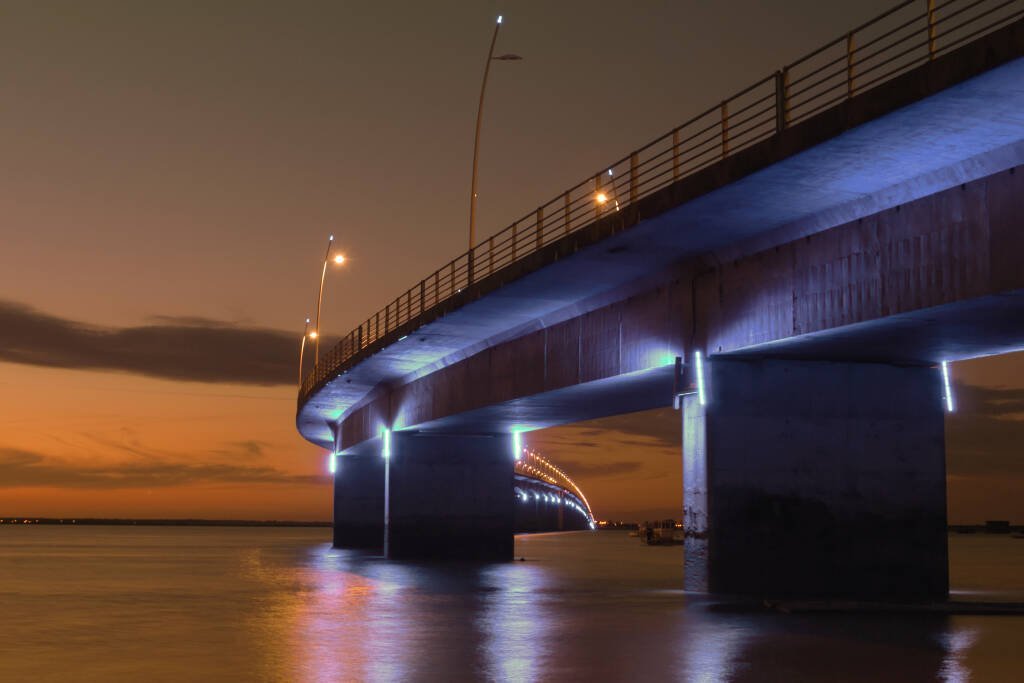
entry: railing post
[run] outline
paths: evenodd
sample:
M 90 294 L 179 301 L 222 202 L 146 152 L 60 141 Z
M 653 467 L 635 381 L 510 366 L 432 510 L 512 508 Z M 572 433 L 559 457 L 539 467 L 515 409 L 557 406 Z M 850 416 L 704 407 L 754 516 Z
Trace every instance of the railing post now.
M 455 260 L 450 263 L 450 271 L 449 296 L 454 295 L 456 288 Z
M 385 324 L 384 335 L 387 335 L 390 331 L 391 328 L 390 323 L 390 311 L 391 305 L 390 303 L 386 305 L 385 312 Z
M 567 236 L 570 232 L 570 213 L 571 215 L 570 206 L 570 194 L 567 190 L 564 195 L 564 232 Z
M 680 176 L 680 153 L 679 149 L 680 141 L 679 129 L 677 128 L 672 131 L 672 158 L 673 180 L 678 180 Z
M 425 284 L 425 280 L 421 280 L 420 285 L 420 299 L 419 303 L 420 315 L 424 314 L 425 308 L 425 292 L 426 288 Z
M 929 60 L 935 59 L 936 47 L 935 5 L 935 0 L 926 0 L 927 6 L 927 26 L 928 40 Z
M 728 105 L 727 101 L 723 101 L 720 106 L 721 114 L 721 131 L 722 141 L 721 146 L 723 158 L 728 155 Z
M 434 276 L 434 305 L 438 304 L 440 300 L 439 293 L 439 274 L 440 270 L 436 270 Z
M 776 101 L 775 105 L 776 111 L 776 133 L 780 132 L 785 129 L 787 123 L 786 110 L 785 76 L 783 71 L 777 71 L 775 75 L 775 87 Z
M 374 340 L 378 340 L 381 336 L 380 331 L 380 311 L 377 311 L 375 315 L 375 330 Z
M 852 97 L 854 93 L 854 52 L 855 48 L 854 33 L 850 31 L 847 36 L 846 44 L 847 60 L 847 85 L 848 97 Z
M 467 253 L 467 286 L 472 284 L 473 280 L 474 272 L 474 250 L 472 247 Z
M 488 245 L 488 275 L 493 274 L 494 268 L 494 237 L 493 235 L 489 238 Z
M 629 193 L 630 203 L 636 200 L 638 192 L 638 181 L 637 177 L 638 157 L 637 151 L 630 154 L 630 170 Z
M 518 222 L 514 222 L 512 225 L 512 235 L 511 258 L 511 262 L 515 261 L 517 257 Z
M 544 213 L 543 207 L 538 207 L 536 214 L 536 249 L 540 249 L 543 244 Z
M 363 349 L 363 341 L 362 324 L 357 329 L 357 351 Z
M 595 209 L 595 220 L 599 218 L 601 214 L 601 202 L 597 199 L 601 192 L 602 173 L 595 176 L 595 193 L 594 197 Z

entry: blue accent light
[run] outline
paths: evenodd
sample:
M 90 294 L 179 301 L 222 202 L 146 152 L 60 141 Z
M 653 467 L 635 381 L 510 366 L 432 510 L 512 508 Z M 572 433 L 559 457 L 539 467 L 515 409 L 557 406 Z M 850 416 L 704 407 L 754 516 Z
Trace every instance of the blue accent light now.
M 383 428 L 382 433 L 382 457 L 389 459 L 391 455 L 391 431 L 387 428 Z
M 521 432 L 513 429 L 512 434 L 513 449 L 514 459 L 517 461 L 521 460 L 523 452 Z
M 695 368 L 697 384 L 699 404 L 703 406 L 706 405 L 706 400 L 704 376 L 702 356 L 701 352 L 698 349 L 695 353 Z
M 953 393 L 952 395 L 948 361 L 941 361 L 941 369 L 944 387 L 944 395 L 946 411 L 951 413 L 954 412 L 954 404 Z
M 337 464 L 338 454 L 329 454 L 328 457 L 328 470 L 330 474 L 335 475 L 337 471 Z

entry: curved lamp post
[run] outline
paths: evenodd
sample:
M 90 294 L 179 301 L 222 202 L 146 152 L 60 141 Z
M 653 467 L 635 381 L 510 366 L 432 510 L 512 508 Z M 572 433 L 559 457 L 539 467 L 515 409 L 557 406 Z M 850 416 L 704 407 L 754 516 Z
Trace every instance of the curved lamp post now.
M 313 331 L 308 335 L 315 340 L 315 353 L 314 368 L 319 363 L 320 321 L 320 317 L 326 272 L 328 265 L 332 260 L 331 255 L 334 239 L 334 234 L 330 235 L 324 259 L 317 304 L 315 324 Z M 340 254 L 336 254 L 333 259 L 334 263 L 340 265 L 345 262 L 345 257 Z
M 305 325 L 300 346 L 299 365 L 298 381 L 299 389 L 301 392 L 303 376 L 304 354 L 304 349 L 307 339 L 310 335 L 309 326 L 310 328 L 310 318 L 305 318 Z
M 523 58 L 517 54 L 505 54 L 495 57 L 494 50 L 499 30 L 502 24 L 502 16 L 498 15 L 485 66 L 481 88 L 476 123 L 471 180 L 471 192 L 469 238 L 470 260 L 472 256 L 472 250 L 475 244 L 475 228 L 477 185 L 478 155 L 484 99 L 491 61 L 517 61 Z

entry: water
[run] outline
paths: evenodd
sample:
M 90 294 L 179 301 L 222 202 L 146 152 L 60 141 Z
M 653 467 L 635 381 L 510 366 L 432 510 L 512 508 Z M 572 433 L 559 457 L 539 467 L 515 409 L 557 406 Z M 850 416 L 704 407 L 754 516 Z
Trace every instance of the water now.
M 1023 679 L 1024 616 L 883 616 L 752 614 L 714 610 L 705 600 L 681 592 L 682 554 L 680 547 L 647 547 L 619 532 L 552 534 L 517 538 L 516 552 L 527 561 L 481 567 L 435 567 L 393 563 L 330 548 L 328 529 L 77 527 L 0 527 L 0 681 L 456 681 L 460 680 L 615 681 L 932 681 L 1010 681 Z M 950 537 L 953 594 L 959 599 L 1024 600 L 1024 540 L 990 536 Z

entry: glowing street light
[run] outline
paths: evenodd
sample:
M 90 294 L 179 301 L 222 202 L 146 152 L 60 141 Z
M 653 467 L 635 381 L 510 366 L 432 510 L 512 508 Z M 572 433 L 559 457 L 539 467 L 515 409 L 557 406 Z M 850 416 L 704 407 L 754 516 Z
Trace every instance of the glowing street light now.
M 307 338 L 312 336 L 315 337 L 315 331 L 311 333 L 309 329 L 310 325 L 310 320 L 307 316 L 305 320 L 305 325 L 300 346 L 299 367 L 299 388 L 301 389 L 303 377 L 304 351 Z
M 471 181 L 471 193 L 469 239 L 469 249 L 471 253 L 475 243 L 475 227 L 477 188 L 478 155 L 484 99 L 491 61 L 517 61 L 522 60 L 521 56 L 509 53 L 494 57 L 494 50 L 499 30 L 502 24 L 502 16 L 498 15 L 491 42 L 483 76 L 476 123 Z
M 329 238 L 324 260 L 318 297 L 315 325 L 313 331 L 308 335 L 315 340 L 315 354 L 314 367 L 316 367 L 319 361 L 320 318 L 325 279 L 328 264 L 333 260 L 336 265 L 340 265 L 345 262 L 345 258 L 343 254 L 338 254 L 331 258 L 331 252 L 334 241 L 333 233 Z

